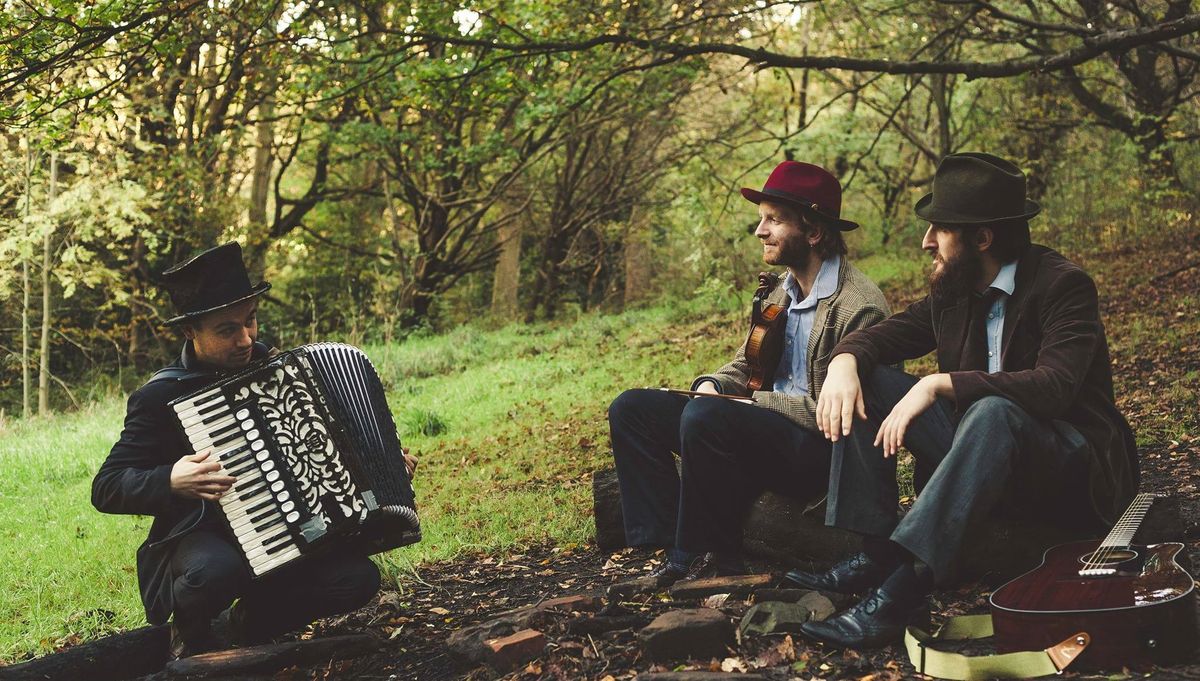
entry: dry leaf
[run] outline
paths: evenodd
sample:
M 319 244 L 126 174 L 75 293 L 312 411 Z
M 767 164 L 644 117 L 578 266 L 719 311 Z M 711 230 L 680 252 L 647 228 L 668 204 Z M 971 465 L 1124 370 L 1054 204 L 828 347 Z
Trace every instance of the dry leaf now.
M 450 611 L 444 608 L 440 607 L 434 607 L 429 609 L 429 612 L 439 615 L 446 615 L 450 614 Z

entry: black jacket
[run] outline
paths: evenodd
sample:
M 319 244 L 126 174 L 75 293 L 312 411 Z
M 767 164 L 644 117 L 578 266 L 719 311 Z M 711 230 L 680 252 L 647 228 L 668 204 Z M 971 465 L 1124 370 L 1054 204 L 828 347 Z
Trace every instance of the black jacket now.
M 998 395 L 1012 400 L 1037 419 L 1062 420 L 1074 427 L 1092 447 L 1089 469 L 1078 473 L 1087 477 L 1096 516 L 1111 525 L 1135 495 L 1139 481 L 1139 466 L 1133 432 L 1115 405 L 1110 357 L 1094 282 L 1081 268 L 1049 248 L 1033 245 L 1019 259 L 1015 289 L 1006 307 L 1001 348 L 1001 372 L 962 370 L 961 361 L 969 316 L 966 297 L 941 307 L 930 296 L 910 305 L 907 309 L 871 327 L 846 336 L 832 354 L 853 353 L 864 376 L 872 366 L 920 357 L 936 349 L 939 371 L 949 373 L 959 414 L 983 396 Z
M 195 361 L 189 341 L 177 360 L 157 373 L 151 380 L 130 395 L 123 430 L 95 477 L 92 486 L 92 503 L 100 512 L 154 516 L 154 520 L 147 538 L 137 552 L 137 570 L 141 595 L 148 622 L 159 625 L 167 621 L 173 609 L 172 586 L 174 576 L 170 572 L 170 560 L 175 540 L 200 526 L 223 527 L 219 509 L 210 502 L 176 496 L 170 492 L 170 473 L 174 464 L 182 457 L 193 453 L 168 405 L 170 401 L 198 390 L 220 378 L 220 374 Z M 252 361 L 266 357 L 269 351 L 267 345 L 256 343 L 252 353 Z

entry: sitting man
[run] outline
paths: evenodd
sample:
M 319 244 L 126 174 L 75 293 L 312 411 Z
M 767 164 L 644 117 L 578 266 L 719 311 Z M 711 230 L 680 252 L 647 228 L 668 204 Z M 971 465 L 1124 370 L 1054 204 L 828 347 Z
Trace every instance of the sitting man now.
M 172 615 L 172 656 L 182 657 L 239 643 L 261 642 L 324 617 L 357 609 L 369 601 L 380 588 L 380 573 L 366 555 L 330 555 L 289 564 L 253 583 L 240 551 L 216 503 L 235 481 L 211 456 L 212 450 L 193 453 L 167 403 L 271 354 L 266 345 L 258 342 L 257 298 L 270 287 L 266 282 L 251 287 L 238 244 L 230 243 L 209 250 L 163 273 L 163 281 L 179 314 L 167 323 L 179 326 L 186 338 L 180 357 L 130 396 L 122 434 L 93 480 L 92 503 L 101 512 L 154 516 L 149 535 L 138 551 L 137 570 L 141 595 L 149 623 L 162 624 Z
M 835 177 L 817 166 L 787 160 L 774 169 L 761 192 L 743 187 L 742 196 L 758 205 L 760 220 L 755 233 L 763 245 L 763 261 L 789 270 L 781 282 L 766 275 L 755 304 L 775 304 L 787 310 L 776 317 L 761 347 L 779 347 L 777 356 L 758 358 L 760 390 L 751 390 L 752 372 L 745 343 L 728 365 L 693 382 L 692 391 L 751 398 L 742 401 L 713 397 L 689 397 L 659 390 L 637 389 L 623 392 L 609 407 L 609 420 L 628 544 L 667 548 L 667 561 L 652 573 L 661 586 L 686 578 L 741 573 L 742 517 L 756 494 L 766 488 L 811 501 L 825 490 L 831 449 L 816 429 L 816 397 L 826 371 L 825 358 L 843 335 L 882 320 L 888 314 L 887 302 L 877 287 L 848 261 L 842 232 L 858 226 L 840 218 L 841 188 Z M 682 458 L 682 474 L 678 474 L 673 452 Z
M 1109 354 L 1094 283 L 1082 269 L 1049 248 L 1030 244 L 1028 221 L 1041 209 L 1025 196 L 1026 177 L 1014 164 L 988 154 L 964 153 L 947 156 L 936 170 L 931 193 L 916 203 L 915 213 L 930 223 L 921 246 L 934 258 L 930 294 L 887 320 L 847 337 L 834 349 L 816 411 L 819 428 L 833 443 L 826 524 L 864 534 L 864 551 L 822 574 L 793 571 L 787 576 L 803 587 L 867 595 L 859 604 L 825 621 L 805 623 L 801 631 L 811 639 L 842 647 L 868 648 L 900 641 L 907 622 L 928 617 L 926 598 L 935 583 L 949 579 L 966 537 L 987 517 L 1001 513 L 1037 523 L 1059 520 L 1082 531 L 1113 523 L 1133 496 L 1140 478 L 1133 435 L 1114 403 Z M 918 498 L 903 519 L 897 520 L 896 454 L 902 445 L 914 454 Z M 939 372 L 919 379 L 886 365 L 921 356 L 936 350 Z

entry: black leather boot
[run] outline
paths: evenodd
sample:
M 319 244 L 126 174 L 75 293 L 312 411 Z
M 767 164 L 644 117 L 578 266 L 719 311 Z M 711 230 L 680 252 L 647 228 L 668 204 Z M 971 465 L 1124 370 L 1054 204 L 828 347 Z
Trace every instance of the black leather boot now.
M 860 649 L 877 648 L 902 641 L 906 627 L 912 625 L 928 627 L 929 613 L 926 597 L 929 591 L 924 579 L 917 578 L 912 563 L 905 563 L 895 570 L 881 586 L 873 591 L 858 604 L 824 621 L 810 621 L 801 625 L 800 630 L 805 637 L 836 647 Z
M 891 570 L 870 559 L 865 552 L 860 552 L 843 561 L 836 564 L 824 573 L 815 573 L 797 570 L 786 572 L 786 579 L 805 589 L 826 591 L 843 594 L 862 594 L 882 584 Z

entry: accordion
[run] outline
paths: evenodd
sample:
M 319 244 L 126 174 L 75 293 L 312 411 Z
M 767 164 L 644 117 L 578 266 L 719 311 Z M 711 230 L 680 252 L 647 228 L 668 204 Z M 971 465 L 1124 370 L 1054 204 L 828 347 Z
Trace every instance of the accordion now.
M 225 471 L 237 480 L 218 502 L 255 579 L 308 554 L 333 550 L 362 550 L 369 555 L 420 541 L 421 533 L 412 484 L 407 472 L 395 424 L 385 400 L 382 383 L 366 355 L 350 345 L 320 342 L 285 351 L 169 404 L 195 452 L 211 449 Z

